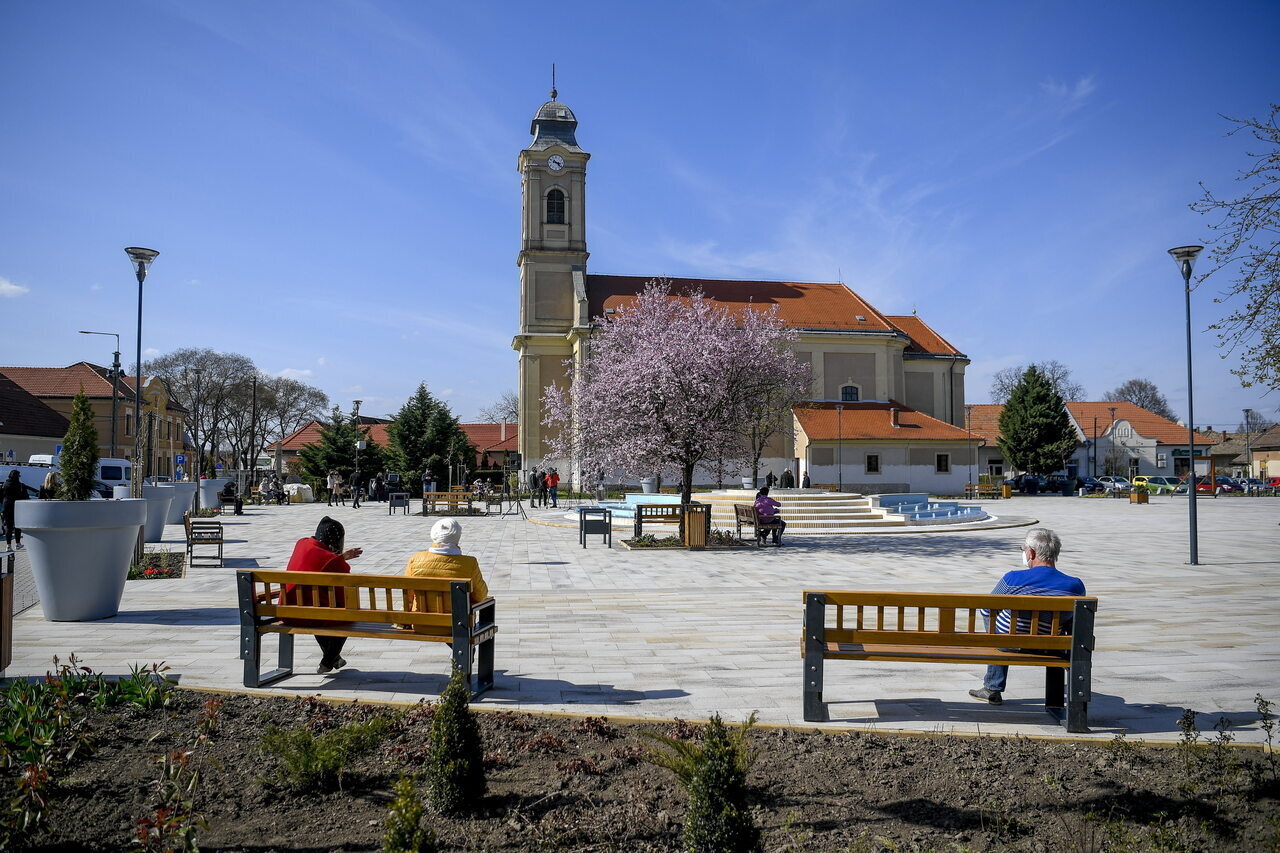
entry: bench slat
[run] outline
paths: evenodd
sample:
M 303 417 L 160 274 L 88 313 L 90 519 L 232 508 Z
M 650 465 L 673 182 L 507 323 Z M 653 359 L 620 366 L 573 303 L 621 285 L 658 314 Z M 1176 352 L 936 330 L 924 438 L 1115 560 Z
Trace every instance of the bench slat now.
M 324 586 L 350 588 L 355 587 L 366 587 L 374 589 L 403 589 L 449 593 L 450 582 L 466 578 L 433 578 L 409 577 L 402 574 L 341 574 L 321 572 L 292 572 L 280 570 L 256 570 L 252 570 L 256 583 L 284 584 L 302 586 Z
M 859 630 L 827 628 L 823 634 L 828 641 L 843 643 L 885 643 L 917 646 L 969 646 L 987 648 L 1013 647 L 1060 650 L 1068 650 L 1072 644 L 1070 635 L 1051 636 L 1044 634 L 1033 636 L 1026 634 L 942 633 L 935 631 L 900 631 L 891 629 L 881 630 L 869 629 Z
M 954 663 L 995 664 L 1002 665 L 1028 665 L 1057 668 L 1069 668 L 1069 661 L 1045 655 L 1036 655 L 976 647 L 964 647 L 844 643 L 828 642 L 823 655 L 830 659 Z
M 1071 613 L 1075 600 L 1097 600 L 1087 596 L 1053 596 L 932 593 L 911 593 L 872 591 L 834 591 L 817 589 L 804 591 L 802 597 L 811 594 L 821 594 L 825 596 L 827 605 L 850 605 L 967 608 L 965 607 L 1047 611 L 1058 610 Z
M 293 626 L 281 623 L 270 623 L 258 627 L 259 631 L 265 633 L 331 636 L 384 639 L 398 639 L 437 642 L 449 642 L 452 638 L 449 630 L 443 629 L 438 633 L 423 633 L 410 629 L 397 628 L 392 625 L 368 622 L 352 623 L 351 627 L 329 626 L 317 626 L 313 627 Z

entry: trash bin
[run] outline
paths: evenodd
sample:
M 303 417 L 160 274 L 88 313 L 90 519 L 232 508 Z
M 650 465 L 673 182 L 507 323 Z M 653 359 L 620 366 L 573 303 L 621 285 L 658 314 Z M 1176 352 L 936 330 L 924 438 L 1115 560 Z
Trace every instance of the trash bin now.
M 684 543 L 686 547 L 700 549 L 706 547 L 710 526 L 710 504 L 697 502 L 690 502 L 682 506 L 682 523 L 684 534 Z
M 611 519 L 612 511 L 606 508 L 592 507 L 580 507 L 579 512 L 579 522 L 580 542 L 583 548 L 586 549 L 586 539 L 588 535 L 602 535 L 605 546 L 611 548 L 612 519 Z
M 15 551 L 10 550 L 0 556 L 3 562 L 0 568 L 0 677 L 4 676 L 5 671 L 12 661 L 14 596 Z
M 1012 495 L 1012 487 L 1009 485 L 1002 485 L 1002 499 L 1011 499 Z

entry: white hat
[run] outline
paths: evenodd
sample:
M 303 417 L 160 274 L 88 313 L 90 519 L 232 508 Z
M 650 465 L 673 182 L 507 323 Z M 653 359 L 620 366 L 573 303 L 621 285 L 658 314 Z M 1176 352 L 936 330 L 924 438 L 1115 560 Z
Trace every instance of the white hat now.
M 455 519 L 446 517 L 441 519 L 434 524 L 431 530 L 431 541 L 437 544 L 450 545 L 459 546 L 462 533 L 462 527 Z

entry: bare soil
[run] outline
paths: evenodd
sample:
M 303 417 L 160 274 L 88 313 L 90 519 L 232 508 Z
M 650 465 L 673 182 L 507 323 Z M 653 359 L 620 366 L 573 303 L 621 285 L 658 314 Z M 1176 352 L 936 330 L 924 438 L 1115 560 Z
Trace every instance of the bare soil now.
M 1014 738 L 902 737 L 876 734 L 754 729 L 749 739 L 757 755 L 751 774 L 754 813 L 769 851 L 1095 851 L 1116 850 L 1243 851 L 1280 850 L 1275 759 L 1254 750 L 1151 748 L 1118 740 L 1101 746 Z M 93 712 L 96 750 L 62 769 L 54 780 L 47 819 L 26 850 L 120 850 L 129 846 L 139 818 L 154 812 L 160 754 L 193 747 L 202 776 L 193 800 L 209 825 L 197 837 L 201 850 L 379 850 L 396 779 L 420 773 L 433 709 L 428 703 L 405 709 L 271 697 L 226 695 L 212 732 L 199 741 L 198 724 L 210 694 L 179 690 L 167 710 Z M 686 796 L 670 773 L 640 759 L 651 743 L 639 735 L 644 728 L 683 738 L 700 737 L 699 727 L 679 721 L 642 726 L 605 720 L 502 712 L 481 714 L 490 792 L 466 820 L 426 816 L 447 851 L 679 851 Z M 276 762 L 259 748 L 267 725 L 322 730 L 375 715 L 393 720 L 387 738 L 348 769 L 339 792 L 304 795 L 291 794 L 273 783 Z

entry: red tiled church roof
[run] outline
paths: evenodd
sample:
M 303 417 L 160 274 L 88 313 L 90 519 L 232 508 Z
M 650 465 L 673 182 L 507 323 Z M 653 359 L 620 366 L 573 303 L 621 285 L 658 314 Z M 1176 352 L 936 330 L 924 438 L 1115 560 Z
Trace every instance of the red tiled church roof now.
M 105 397 L 109 399 L 112 395 L 112 385 L 105 375 L 107 369 L 82 361 L 66 367 L 0 367 L 0 371 L 30 394 L 39 397 L 73 397 L 83 388 L 87 397 Z M 121 396 L 132 400 L 132 383 L 123 381 L 120 385 Z
M 981 438 L 991 445 L 995 445 L 1000 438 L 999 427 L 999 419 L 1003 409 L 1003 404 L 974 404 L 970 406 L 969 425 L 973 435 Z
M 762 310 L 778 304 L 781 319 L 789 327 L 808 329 L 849 329 L 890 332 L 895 328 L 888 319 L 843 284 L 762 281 L 670 278 L 672 294 L 684 295 L 699 288 L 707 299 L 735 312 L 749 308 Z M 589 315 L 593 318 L 604 315 L 607 309 L 615 309 L 629 305 L 652 277 L 587 274 L 586 279 Z
M 794 412 L 804 433 L 812 440 L 968 440 L 968 434 L 964 428 L 957 427 L 892 401 L 844 403 L 842 413 L 836 410 L 836 403 L 814 403 L 796 407 Z M 898 409 L 898 426 L 893 426 L 891 409 Z
M 903 316 L 888 316 L 887 319 L 898 329 L 912 340 L 904 352 L 936 355 L 963 355 L 959 351 L 916 315 L 905 315 Z
M 516 424 L 507 424 L 505 428 L 506 438 L 502 438 L 503 425 L 499 423 L 460 423 L 459 427 L 465 432 L 470 442 L 479 452 L 494 451 L 505 451 L 516 452 L 518 448 L 518 429 Z

